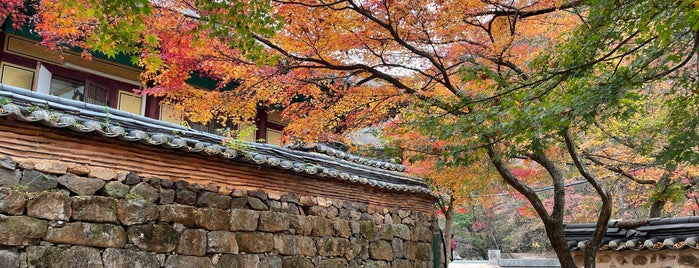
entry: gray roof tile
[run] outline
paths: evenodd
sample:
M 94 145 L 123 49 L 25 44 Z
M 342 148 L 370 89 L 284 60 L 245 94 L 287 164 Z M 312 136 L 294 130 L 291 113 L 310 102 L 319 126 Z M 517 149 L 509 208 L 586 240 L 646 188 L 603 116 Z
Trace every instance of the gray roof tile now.
M 0 98 L 7 98 L 11 102 L 0 107 L 0 117 L 11 117 L 17 120 L 27 122 L 35 122 L 54 128 L 66 128 L 76 132 L 91 133 L 107 138 L 114 138 L 129 142 L 136 142 L 144 144 L 227 159 L 238 162 L 244 162 L 307 174 L 316 177 L 330 178 L 369 185 L 373 187 L 407 192 L 430 193 L 429 187 L 421 180 L 404 173 L 406 166 L 366 158 L 354 155 L 319 144 L 297 144 L 281 147 L 265 144 L 243 142 L 244 149 L 236 150 L 223 146 L 223 137 L 136 115 L 95 105 L 65 99 L 0 84 Z

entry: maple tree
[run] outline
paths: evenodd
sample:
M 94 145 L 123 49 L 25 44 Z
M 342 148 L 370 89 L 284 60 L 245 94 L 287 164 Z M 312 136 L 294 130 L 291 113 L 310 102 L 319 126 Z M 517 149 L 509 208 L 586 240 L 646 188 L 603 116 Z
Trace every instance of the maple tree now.
M 280 105 L 292 123 L 284 132 L 293 139 L 323 141 L 343 138 L 343 133 L 382 123 L 391 134 L 391 142 L 407 153 L 403 155 L 436 171 L 425 175 L 444 193 L 463 200 L 463 193 L 485 191 L 462 182 L 480 182 L 491 177 L 474 171 L 485 161 L 509 185 L 526 198 L 545 226 L 546 234 L 563 267 L 576 267 L 562 233 L 566 205 L 565 183 L 582 178 L 592 187 L 599 202 L 596 231 L 586 248 L 585 267 L 591 267 L 612 210 L 612 199 L 599 180 L 606 174 L 592 167 L 596 159 L 582 145 L 594 124 L 605 125 L 621 122 L 641 112 L 635 108 L 641 88 L 662 83 L 672 84 L 669 90 L 649 90 L 644 97 L 660 101 L 669 112 L 663 141 L 648 152 L 638 149 L 641 157 L 652 157 L 658 165 L 696 165 L 699 121 L 697 114 L 696 67 L 687 63 L 696 58 L 699 11 L 697 1 L 606 1 L 590 0 L 550 1 L 357 1 L 216 1 L 162 0 L 150 1 L 40 0 L 32 20 L 45 45 L 53 49 L 80 48 L 112 56 L 119 52 L 133 56 L 133 61 L 144 68 L 142 79 L 151 85 L 141 93 L 164 96 L 195 121 L 215 120 L 240 122 L 252 119 L 258 105 Z M 204 75 L 220 81 L 218 91 L 199 91 L 185 82 L 192 75 Z M 547 185 L 553 188 L 553 197 L 546 203 L 533 188 Z M 535 170 L 536 176 L 515 173 L 519 167 Z M 224 90 L 230 83 L 237 83 L 236 89 Z

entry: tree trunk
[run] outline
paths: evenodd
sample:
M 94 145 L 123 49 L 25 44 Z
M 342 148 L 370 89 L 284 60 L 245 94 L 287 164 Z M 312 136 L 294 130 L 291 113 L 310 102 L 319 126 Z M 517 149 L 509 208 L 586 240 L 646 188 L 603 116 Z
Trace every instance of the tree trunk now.
M 530 155 L 530 158 L 545 168 L 551 177 L 554 188 L 554 206 L 550 214 L 534 190 L 520 181 L 514 174 L 512 174 L 492 145 L 487 147 L 487 152 L 491 162 L 503 179 L 511 186 L 520 193 L 526 197 L 541 219 L 544 224 L 547 236 L 563 268 L 577 268 L 574 262 L 572 255 L 564 237 L 563 230 L 563 217 L 565 198 L 565 191 L 562 174 L 558 168 L 543 153 L 534 154 Z
M 663 209 L 665 204 L 665 200 L 659 199 L 660 200 L 656 200 L 652 201 L 650 206 L 648 218 L 658 218 L 662 216 Z
M 565 240 L 563 232 L 563 225 L 562 221 L 552 222 L 544 223 L 546 234 L 557 257 L 558 258 L 562 268 L 578 268 L 573 259 L 572 255 L 568 246 Z
M 445 225 L 443 235 L 443 240 L 445 247 L 445 267 L 447 267 L 452 260 L 451 238 L 452 232 L 452 228 L 454 220 L 453 213 L 454 215 L 453 202 L 450 203 L 446 211 L 444 211 L 445 221 Z
M 651 204 L 650 205 L 648 218 L 656 218 L 661 217 L 663 210 L 664 206 L 668 199 L 668 196 L 666 196 L 666 192 L 669 186 L 670 180 L 670 173 L 666 171 L 661 177 L 655 184 L 657 194 L 655 194 L 656 197 L 652 200 L 650 200 Z

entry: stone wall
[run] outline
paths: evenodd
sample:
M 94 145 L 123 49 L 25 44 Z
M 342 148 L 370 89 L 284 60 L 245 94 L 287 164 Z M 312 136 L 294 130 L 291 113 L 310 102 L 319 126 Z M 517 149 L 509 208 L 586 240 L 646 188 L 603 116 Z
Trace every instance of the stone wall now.
M 437 230 L 434 215 L 397 206 L 381 206 L 368 203 L 328 198 L 320 195 L 298 195 L 291 189 L 287 192 L 265 191 L 257 189 L 239 189 L 212 184 L 203 185 L 148 176 L 82 164 L 52 160 L 12 159 L 0 155 L 0 267 L 431 267 L 432 233 Z
M 596 267 L 601 268 L 643 267 L 674 268 L 680 268 L 699 267 L 699 250 L 690 248 L 686 249 L 665 249 L 656 251 L 648 250 L 633 251 L 633 250 L 616 251 L 612 250 L 600 251 L 597 254 L 597 263 Z M 573 251 L 575 263 L 580 267 L 584 266 L 583 251 Z

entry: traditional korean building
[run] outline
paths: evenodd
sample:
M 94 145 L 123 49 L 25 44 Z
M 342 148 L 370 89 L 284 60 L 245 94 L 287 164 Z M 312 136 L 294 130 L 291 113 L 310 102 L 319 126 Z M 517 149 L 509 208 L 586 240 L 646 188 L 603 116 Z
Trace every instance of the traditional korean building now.
M 93 55 L 92 60 L 84 60 L 77 51 L 63 51 L 59 53 L 38 45 L 39 37 L 32 34 L 30 29 L 13 29 L 10 24 L 4 23 L 0 37 L 2 48 L 0 52 L 0 83 L 11 86 L 64 98 L 107 107 L 162 121 L 179 124 L 188 120 L 177 113 L 168 105 L 161 103 L 161 98 L 136 94 L 134 90 L 144 87 L 139 77 L 142 70 L 132 64 L 128 56 L 121 55 L 111 58 L 98 54 Z M 263 140 L 270 144 L 281 145 L 281 132 L 287 123 L 276 110 L 260 107 L 255 123 L 256 132 L 244 138 L 249 141 Z M 216 86 L 218 81 L 194 75 L 188 80 L 190 84 L 203 90 L 213 90 Z M 189 122 L 190 127 L 197 130 L 213 133 L 218 129 L 229 128 L 234 129 L 239 126 L 225 126 L 215 121 L 206 125 Z
M 616 220 L 610 222 L 601 247 L 597 253 L 597 267 L 605 268 L 638 267 L 699 267 L 699 217 L 692 217 L 662 218 L 639 220 Z M 565 237 L 577 264 L 582 267 L 584 255 L 584 247 L 591 237 L 596 224 L 567 224 L 564 230 Z
M 318 144 L 295 144 L 284 147 L 248 142 L 225 143 L 222 136 L 191 129 L 116 109 L 0 84 L 0 267 L 36 267 L 53 262 L 59 267 L 245 267 L 431 267 L 439 232 L 429 187 L 421 180 L 406 174 L 404 166 L 353 155 Z

